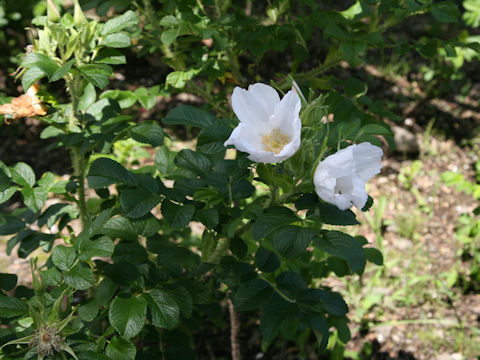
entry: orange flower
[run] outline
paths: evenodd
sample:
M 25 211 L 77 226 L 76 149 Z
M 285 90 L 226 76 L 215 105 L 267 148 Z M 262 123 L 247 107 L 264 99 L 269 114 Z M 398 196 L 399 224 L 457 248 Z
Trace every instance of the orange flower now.
M 0 115 L 7 115 L 9 119 L 16 119 L 26 117 L 38 116 L 42 116 L 46 114 L 46 109 L 39 98 L 36 95 L 39 89 L 37 85 L 34 84 L 28 89 L 26 94 L 22 95 L 11 100 L 11 102 L 0 106 Z

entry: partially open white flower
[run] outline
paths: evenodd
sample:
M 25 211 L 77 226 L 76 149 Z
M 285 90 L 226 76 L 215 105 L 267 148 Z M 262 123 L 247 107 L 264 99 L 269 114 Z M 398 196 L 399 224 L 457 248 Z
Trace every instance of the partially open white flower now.
M 297 93 L 290 91 L 281 100 L 276 90 L 270 86 L 261 83 L 257 83 L 249 86 L 248 90 L 237 87 L 233 90 L 232 101 L 232 107 L 240 122 L 224 145 L 234 145 L 237 150 L 248 153 L 250 160 L 263 163 L 275 163 L 283 161 L 295 154 L 301 143 L 301 122 L 299 116 L 301 102 Z
M 361 210 L 365 206 L 368 196 L 365 187 L 366 182 L 375 175 L 379 173 L 382 167 L 381 160 L 383 153 L 382 149 L 367 142 L 351 145 L 329 156 L 321 162 L 319 164 L 315 171 L 314 178 L 314 183 L 316 192 L 321 199 L 329 203 L 336 205 L 340 210 L 345 210 L 354 205 Z

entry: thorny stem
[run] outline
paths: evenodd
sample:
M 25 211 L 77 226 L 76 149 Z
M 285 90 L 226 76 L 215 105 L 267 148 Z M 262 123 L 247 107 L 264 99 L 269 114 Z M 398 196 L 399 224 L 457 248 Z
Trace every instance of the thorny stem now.
M 241 360 L 241 356 L 240 347 L 238 340 L 238 331 L 239 327 L 237 315 L 232 302 L 231 299 L 228 299 L 228 304 L 230 319 L 230 334 L 231 350 L 232 360 Z
M 77 204 L 80 214 L 80 218 L 82 225 L 82 229 L 85 225 L 87 220 L 87 212 L 85 190 L 85 185 L 86 169 L 88 162 L 84 155 L 82 155 L 79 147 L 73 147 L 71 151 L 72 163 L 74 172 L 73 175 L 78 178 L 79 183 Z M 72 113 L 70 117 L 69 124 L 72 126 L 78 124 L 77 111 L 78 113 L 78 104 L 82 89 L 83 88 L 82 83 L 73 78 L 67 81 L 68 90 L 70 94 L 72 103 Z

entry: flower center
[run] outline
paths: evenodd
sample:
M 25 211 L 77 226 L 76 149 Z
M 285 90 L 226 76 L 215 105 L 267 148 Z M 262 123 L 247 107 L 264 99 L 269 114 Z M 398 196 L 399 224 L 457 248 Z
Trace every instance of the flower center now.
M 279 129 L 275 129 L 270 132 L 262 137 L 262 143 L 265 150 L 272 152 L 276 154 L 280 153 L 283 148 L 290 142 L 290 138 L 285 134 L 281 133 Z

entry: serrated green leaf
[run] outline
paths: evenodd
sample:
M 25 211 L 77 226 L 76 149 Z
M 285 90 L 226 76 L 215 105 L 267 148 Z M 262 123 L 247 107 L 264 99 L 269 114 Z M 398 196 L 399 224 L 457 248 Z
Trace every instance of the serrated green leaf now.
M 113 65 L 126 64 L 126 57 L 119 51 L 115 49 L 109 48 L 103 48 L 98 54 L 95 58 L 96 63 Z
M 9 200 L 19 188 L 17 186 L 13 186 L 1 192 L 0 193 L 0 204 L 1 204 Z
M 126 28 L 134 26 L 138 24 L 138 17 L 133 11 L 129 10 L 123 14 L 107 21 L 104 25 L 101 31 L 102 36 L 118 32 Z
M 81 261 L 85 261 L 89 260 L 93 257 L 108 257 L 112 255 L 115 249 L 115 245 L 111 239 L 107 236 L 103 236 L 99 238 L 94 240 L 85 239 L 87 240 L 82 241 L 79 247 L 79 258 Z
M 255 257 L 255 261 L 260 271 L 265 272 L 273 272 L 278 269 L 280 265 L 280 261 L 277 254 L 264 248 L 265 247 L 259 247 L 256 253 Z
M 23 187 L 20 191 L 23 197 L 24 203 L 28 207 L 33 211 L 38 212 L 42 209 L 47 199 L 48 195 L 48 190 L 44 188 L 38 187 L 33 188 L 27 187 Z
M 265 305 L 260 318 L 260 328 L 262 336 L 265 341 L 270 342 L 274 339 L 280 329 L 281 323 L 289 317 L 289 313 L 293 310 L 291 304 L 281 298 L 277 298 L 272 302 Z
M 95 319 L 99 311 L 99 307 L 96 301 L 95 300 L 91 300 L 78 308 L 78 313 L 80 317 L 80 319 L 84 321 L 89 322 Z
M 36 181 L 35 173 L 31 167 L 27 164 L 23 162 L 18 162 L 11 170 L 12 180 L 21 186 L 28 187 L 33 187 Z
M 55 265 L 57 267 L 61 270 L 65 271 L 69 269 L 75 262 L 77 255 L 75 248 L 59 245 L 54 248 L 52 254 L 52 261 Z
M 153 289 L 143 295 L 147 301 L 152 317 L 152 324 L 157 327 L 162 328 L 171 329 L 176 326 L 179 318 L 179 314 L 180 310 L 178 305 L 174 298 L 166 291 L 159 289 Z
M 323 222 L 324 224 L 345 226 L 350 225 L 358 225 L 359 223 L 354 212 L 349 209 L 345 210 L 341 210 L 336 206 L 331 204 L 325 203 L 318 203 L 313 207 L 311 207 L 307 214 L 307 218 L 310 220 L 317 220 Z
M 348 39 L 350 40 L 343 41 L 340 46 L 341 53 L 344 58 L 351 66 L 355 67 L 361 64 L 363 60 L 362 59 L 367 47 L 365 41 L 361 40 Z
M 348 97 L 357 97 L 366 94 L 368 87 L 366 83 L 357 79 L 353 77 L 348 77 L 344 82 L 343 84 L 345 93 Z
M 137 188 L 133 189 L 126 189 L 120 193 L 120 203 L 124 212 L 127 217 L 132 218 L 138 218 L 142 217 L 147 214 L 161 201 L 162 197 L 159 195 L 155 195 L 148 191 L 142 188 Z
M 6 190 L 11 186 L 10 177 L 5 173 L 3 169 L 0 168 L 0 192 L 2 192 Z
M 106 46 L 114 48 L 125 48 L 130 46 L 131 45 L 131 41 L 130 37 L 127 33 L 123 32 L 118 32 L 116 33 L 112 33 L 107 35 L 101 39 L 100 44 L 102 46 Z
M 119 163 L 109 158 L 99 158 L 94 160 L 90 166 L 89 172 L 87 176 L 88 182 L 90 187 L 96 189 L 104 187 L 116 183 L 124 183 L 130 185 L 136 185 L 136 180 L 134 176 Z
M 164 176 L 172 173 L 175 169 L 175 164 L 174 160 L 177 153 L 169 150 L 166 146 L 163 146 L 158 149 L 155 155 L 155 164 L 157 168 Z
M 161 146 L 163 144 L 164 136 L 163 129 L 156 123 L 145 123 L 147 122 L 139 124 L 130 130 L 130 134 L 133 139 L 141 143 L 149 144 L 155 147 Z
M 86 85 L 83 93 L 79 100 L 78 105 L 78 109 L 83 111 L 87 110 L 90 106 L 94 104 L 96 100 L 96 92 L 95 88 L 93 84 L 90 83 Z
M 58 286 L 61 284 L 62 280 L 62 274 L 58 271 L 56 267 L 51 267 L 46 270 L 40 272 L 42 278 L 46 284 L 46 285 L 51 286 Z
M 279 228 L 292 223 L 299 220 L 294 214 L 291 210 L 285 207 L 271 207 L 264 212 L 261 216 L 259 216 L 251 228 L 252 234 L 255 240 L 259 240 L 268 235 L 275 230 Z
M 334 316 L 340 317 L 345 316 L 348 311 L 348 307 L 344 300 L 340 294 L 334 292 L 317 289 L 307 289 L 298 294 L 297 301 L 299 305 L 315 310 L 325 311 Z
M 125 298 L 116 297 L 111 303 L 109 311 L 109 320 L 113 327 L 123 336 L 127 339 L 134 337 L 140 332 L 144 325 L 144 321 L 147 303 L 144 299 L 135 297 Z
M 22 77 L 22 86 L 25 92 L 36 82 L 45 76 L 45 74 L 41 69 L 37 68 L 32 68 L 26 70 Z
M 431 6 L 431 10 L 434 17 L 438 19 L 439 21 L 449 23 L 453 23 L 457 21 L 460 14 L 457 5 L 451 1 L 443 1 L 435 3 Z
M 56 70 L 55 71 L 49 79 L 50 82 L 54 82 L 59 80 L 65 76 L 70 70 L 72 66 L 75 61 L 75 59 L 71 59 Z
M 78 69 L 82 75 L 88 82 L 101 89 L 103 89 L 109 82 L 109 77 L 112 73 L 112 69 L 109 65 L 103 64 L 84 64 L 86 65 L 79 66 Z
M 171 298 L 173 298 L 179 307 L 179 309 L 187 319 L 191 316 L 193 311 L 193 301 L 192 297 L 189 292 L 186 288 L 177 284 L 168 284 L 164 286 L 163 285 L 162 290 L 166 291 Z
M 171 110 L 163 120 L 164 124 L 176 124 L 189 125 L 202 128 L 208 126 L 212 125 L 216 125 L 216 120 L 214 116 L 204 111 L 192 106 L 188 105 L 181 105 Z
M 135 360 L 136 352 L 136 348 L 134 344 L 120 336 L 114 336 L 110 341 L 105 350 L 106 355 L 112 360 Z
M 75 289 L 80 290 L 84 290 L 90 288 L 95 283 L 95 279 L 93 274 L 90 268 L 84 267 L 77 263 L 72 269 L 65 273 L 65 283 L 71 286 Z
M 46 55 L 42 53 L 38 52 L 33 52 L 26 55 L 21 64 L 20 65 L 28 69 L 37 69 L 51 78 L 52 76 L 59 67 L 54 60 L 53 60 Z
M 296 226 L 287 226 L 275 231 L 273 235 L 272 242 L 275 249 L 283 256 L 288 259 L 294 259 L 302 254 L 310 243 L 311 240 L 315 237 L 316 233 L 312 230 L 307 228 L 303 228 Z
M 211 166 L 211 162 L 208 157 L 198 152 L 193 151 L 189 149 L 183 149 L 177 154 L 176 159 L 177 165 L 186 169 L 190 170 L 197 175 L 201 177 L 205 177 L 209 174 Z
M 313 244 L 318 248 L 324 251 L 347 261 L 352 271 L 356 272 L 360 272 L 364 269 L 366 262 L 366 258 L 364 250 L 360 244 L 356 239 L 349 235 L 339 231 L 325 231 L 322 236 L 314 239 Z
M 5 296 L 0 294 L 0 318 L 9 318 L 23 315 L 28 314 L 28 308 L 27 304 L 18 299 L 11 297 Z
M 219 223 L 219 214 L 217 209 L 213 208 L 209 209 L 207 209 L 197 210 L 195 214 L 199 221 L 203 223 L 208 229 L 214 229 Z
M 191 220 L 193 216 L 196 208 L 192 205 L 185 205 L 181 206 L 174 203 L 169 200 L 163 200 L 161 207 L 161 211 L 163 216 L 167 221 L 172 228 L 182 228 L 187 226 Z
M 232 300 L 236 311 L 248 311 L 256 309 L 268 301 L 273 292 L 272 288 L 268 282 L 262 279 L 254 279 L 242 284 L 241 284 L 237 290 L 234 294 Z

